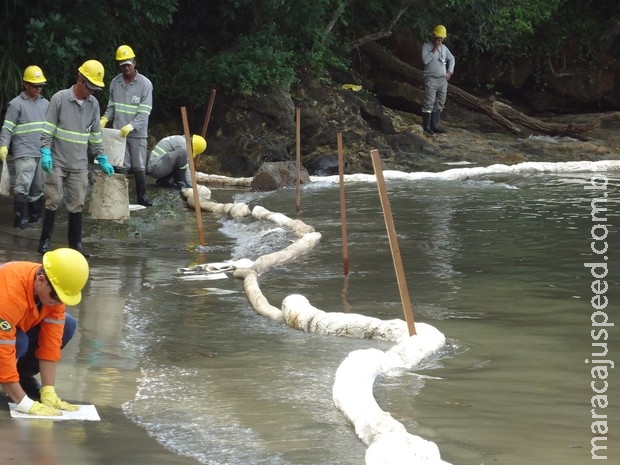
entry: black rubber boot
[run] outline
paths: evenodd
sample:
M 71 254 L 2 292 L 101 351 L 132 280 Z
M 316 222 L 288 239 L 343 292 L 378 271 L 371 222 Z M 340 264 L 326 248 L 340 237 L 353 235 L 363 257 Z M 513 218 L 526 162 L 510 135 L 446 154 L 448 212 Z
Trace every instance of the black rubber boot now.
M 432 129 L 431 126 L 431 113 L 425 112 L 423 112 L 423 129 L 425 134 L 431 136 L 434 134 Z
M 55 217 L 56 212 L 45 208 L 44 212 L 43 225 L 38 247 L 38 253 L 43 254 L 50 250 L 51 246 L 51 237 L 53 233 Z
M 25 229 L 29 226 L 25 216 L 25 213 L 28 202 L 26 194 L 16 193 L 14 197 L 14 220 L 13 227 L 16 228 Z
M 27 353 L 25 356 L 21 357 L 17 360 L 17 368 L 20 380 L 19 381 L 22 388 L 28 397 L 33 400 L 38 401 L 40 400 L 40 391 L 41 385 L 35 375 L 39 373 L 39 363 L 33 353 Z
M 431 129 L 436 133 L 445 133 L 447 132 L 444 128 L 440 126 L 440 120 L 441 112 L 439 111 L 433 111 L 431 115 Z
M 85 257 L 90 257 L 90 253 L 86 252 L 83 248 L 81 241 L 82 229 L 82 212 L 76 212 L 72 213 L 69 213 L 68 224 L 68 239 L 69 247 L 81 253 Z
M 153 205 L 146 197 L 146 179 L 144 171 L 134 171 L 135 182 L 136 186 L 137 202 L 139 204 L 148 207 Z
M 175 168 L 172 174 L 174 181 L 173 187 L 178 190 L 189 187 L 191 187 L 186 184 L 185 179 L 185 173 L 186 169 L 184 168 Z
M 20 384 L 22 388 L 26 394 L 29 398 L 35 401 L 40 401 L 40 393 L 41 385 L 39 381 L 33 376 L 28 376 L 22 377 L 20 374 Z
M 28 223 L 37 223 L 41 221 L 42 212 L 45 202 L 44 196 L 42 196 L 34 202 L 28 202 L 28 210 L 29 216 Z
M 161 187 L 168 188 L 172 187 L 171 181 L 173 177 L 171 173 L 168 175 L 164 176 L 156 180 L 155 184 L 157 187 Z

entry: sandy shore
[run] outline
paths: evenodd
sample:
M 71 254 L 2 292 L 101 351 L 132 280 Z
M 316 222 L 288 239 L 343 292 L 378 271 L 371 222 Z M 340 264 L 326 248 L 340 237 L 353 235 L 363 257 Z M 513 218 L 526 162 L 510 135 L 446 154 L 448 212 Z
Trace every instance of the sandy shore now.
M 23 465 L 33 464 L 42 465 L 81 465 L 100 464 L 130 465 L 140 464 L 163 465 L 196 465 L 196 460 L 176 455 L 167 450 L 146 434 L 145 430 L 130 422 L 123 414 L 120 408 L 98 408 L 101 418 L 100 422 L 86 421 L 65 421 L 14 419 L 10 418 L 6 397 L 3 397 L 0 407 L 2 418 L 0 425 L 3 448 L 0 463 Z
M 80 306 L 67 309 L 78 319 L 78 333 L 63 351 L 63 358 L 58 366 L 56 388 L 60 397 L 67 401 L 83 404 L 95 404 L 102 421 L 55 421 L 44 419 L 11 419 L 8 404 L 9 399 L 0 388 L 0 437 L 2 441 L 0 464 L 25 465 L 100 465 L 104 464 L 125 465 L 147 464 L 154 465 L 197 465 L 197 460 L 177 455 L 163 447 L 142 428 L 125 417 L 121 406 L 135 396 L 137 379 L 140 375 L 136 359 L 122 347 L 122 316 L 124 300 L 105 284 L 97 281 L 96 273 L 102 259 L 95 257 L 90 260 L 93 274 Z M 12 218 L 12 203 L 5 200 L 0 209 L 3 224 L 0 228 L 0 263 L 9 260 L 41 261 L 35 247 L 41 228 L 35 227 L 24 231 L 14 230 L 9 222 Z M 67 236 L 62 222 L 58 229 L 58 245 Z

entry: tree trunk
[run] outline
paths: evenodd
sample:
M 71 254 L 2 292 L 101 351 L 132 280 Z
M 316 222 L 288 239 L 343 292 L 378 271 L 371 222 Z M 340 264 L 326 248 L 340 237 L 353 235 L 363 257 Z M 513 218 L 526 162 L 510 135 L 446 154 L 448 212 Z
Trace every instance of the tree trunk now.
M 519 135 L 523 134 L 523 127 L 539 133 L 554 136 L 572 137 L 581 140 L 585 139 L 584 133 L 599 128 L 604 121 L 620 119 L 620 112 L 615 112 L 593 118 L 585 123 L 570 123 L 566 125 L 545 122 L 527 115 L 514 109 L 508 105 L 491 98 L 482 100 L 451 84 L 449 84 L 449 97 L 462 106 L 486 115 L 513 134 Z M 423 72 L 409 65 L 381 47 L 375 42 L 367 42 L 360 47 L 368 56 L 375 60 L 383 67 L 397 73 L 412 83 L 423 87 Z

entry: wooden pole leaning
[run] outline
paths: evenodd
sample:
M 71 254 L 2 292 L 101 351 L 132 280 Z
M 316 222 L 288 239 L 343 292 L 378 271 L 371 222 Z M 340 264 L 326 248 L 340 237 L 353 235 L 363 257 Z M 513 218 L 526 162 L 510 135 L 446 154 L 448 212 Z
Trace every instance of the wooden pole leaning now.
M 184 105 L 181 109 L 182 118 L 187 150 L 187 156 L 190 169 L 193 194 L 196 216 L 197 224 L 199 232 L 199 242 L 201 246 L 205 246 L 206 244 L 204 237 L 204 233 L 201 215 L 201 207 L 197 187 L 197 181 L 194 161 L 194 157 L 192 141 L 189 129 L 186 107 Z
M 300 109 L 298 106 L 296 109 L 296 213 L 299 214 L 301 209 L 300 192 L 301 165 L 300 144 Z
M 202 137 L 206 139 L 206 135 L 207 131 L 214 102 L 216 92 L 215 88 L 211 90 L 210 99 L 208 105 L 207 113 L 206 113 L 201 134 Z
M 372 162 L 376 177 L 383 214 L 388 234 L 389 243 L 393 260 L 405 318 L 408 327 L 409 335 L 412 336 L 416 334 L 414 322 L 414 316 L 402 263 L 400 251 L 396 234 L 389 200 L 378 150 L 374 149 L 371 153 Z
M 346 207 L 345 197 L 344 174 L 342 133 L 337 133 L 337 140 L 338 161 L 339 171 L 340 193 L 341 230 L 342 234 L 343 260 L 343 270 L 345 278 L 349 273 L 349 262 L 348 247 L 347 230 Z

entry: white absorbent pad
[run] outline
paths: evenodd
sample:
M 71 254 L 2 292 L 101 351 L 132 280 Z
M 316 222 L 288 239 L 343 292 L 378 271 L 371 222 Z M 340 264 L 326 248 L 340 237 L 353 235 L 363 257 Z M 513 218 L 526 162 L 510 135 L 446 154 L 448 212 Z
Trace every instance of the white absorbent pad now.
M 223 279 L 227 279 L 229 277 L 224 273 L 211 273 L 209 274 L 204 274 L 184 275 L 178 276 L 178 279 L 189 281 L 215 280 Z
M 16 411 L 16 404 L 9 402 L 10 414 L 12 418 L 31 419 L 42 419 L 65 420 L 77 420 L 100 421 L 99 415 L 96 409 L 95 405 L 78 405 L 80 408 L 76 411 L 62 411 L 62 414 L 57 416 L 49 416 L 33 415 Z

